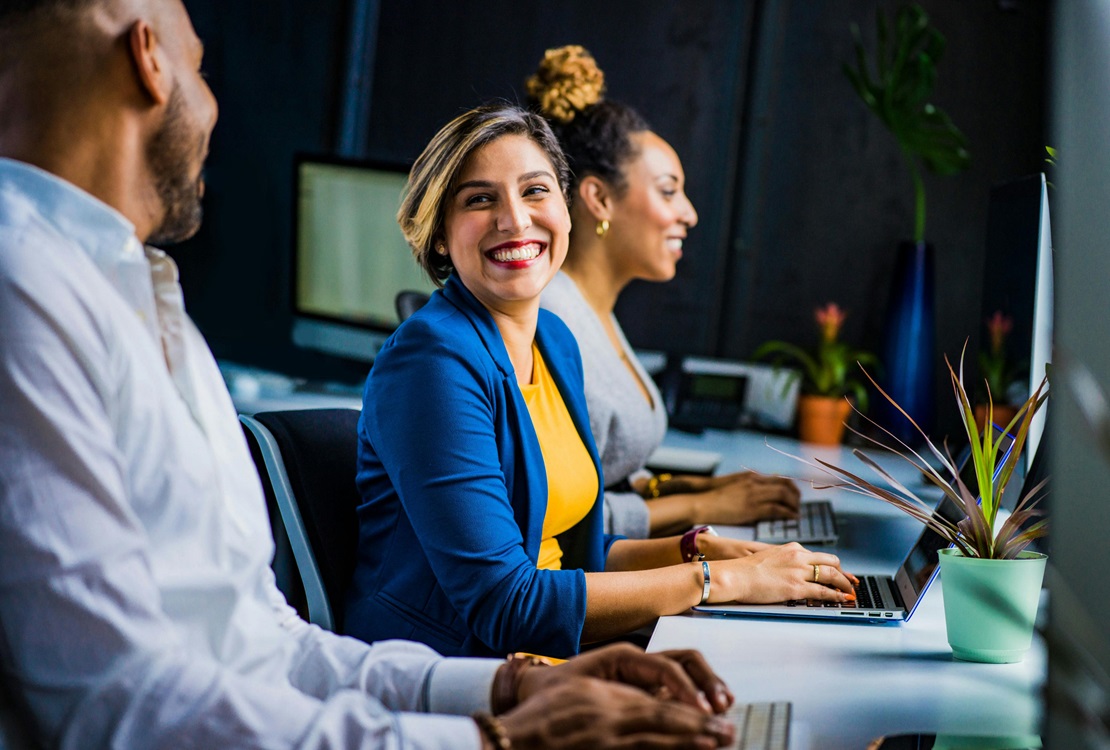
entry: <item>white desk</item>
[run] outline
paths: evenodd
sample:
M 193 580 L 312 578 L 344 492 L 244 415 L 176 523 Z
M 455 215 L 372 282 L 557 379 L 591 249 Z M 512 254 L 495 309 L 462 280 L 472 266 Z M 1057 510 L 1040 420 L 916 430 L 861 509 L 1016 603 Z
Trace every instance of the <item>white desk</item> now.
M 698 648 L 728 683 L 740 702 L 787 700 L 793 703 L 794 730 L 808 748 L 835 750 L 864 749 L 869 741 L 885 734 L 921 732 L 974 736 L 1037 735 L 1042 715 L 1040 692 L 1046 669 L 1045 645 L 1038 638 L 1023 662 L 1012 666 L 955 662 L 947 645 L 940 580 L 932 585 L 909 623 L 885 625 L 721 617 L 692 614 L 660 618 L 649 649 Z M 856 572 L 894 572 L 921 529 L 917 522 L 880 501 L 839 491 L 803 489 L 803 496 L 829 496 L 844 527 L 837 553 L 846 569 Z M 725 456 L 720 471 L 751 469 L 798 475 L 805 467 L 765 448 L 763 435 L 711 432 L 696 436 L 671 431 L 665 442 L 670 446 L 719 451 Z M 782 438 L 767 438 L 770 443 L 792 453 L 820 453 L 850 466 L 859 462 L 846 451 L 818 448 Z

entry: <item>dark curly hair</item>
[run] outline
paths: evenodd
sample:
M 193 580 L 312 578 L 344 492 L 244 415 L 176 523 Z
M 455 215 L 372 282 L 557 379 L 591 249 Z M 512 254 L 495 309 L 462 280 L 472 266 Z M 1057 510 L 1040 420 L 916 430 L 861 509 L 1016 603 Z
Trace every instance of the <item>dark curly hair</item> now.
M 603 98 L 604 77 L 590 53 L 580 46 L 569 45 L 564 47 L 547 50 L 536 73 L 526 81 L 529 106 L 549 121 L 562 146 L 572 173 L 572 189 L 583 177 L 594 175 L 604 180 L 620 192 L 627 186 L 622 167 L 638 155 L 639 149 L 630 136 L 635 133 L 649 131 L 651 125 L 634 109 L 621 103 Z

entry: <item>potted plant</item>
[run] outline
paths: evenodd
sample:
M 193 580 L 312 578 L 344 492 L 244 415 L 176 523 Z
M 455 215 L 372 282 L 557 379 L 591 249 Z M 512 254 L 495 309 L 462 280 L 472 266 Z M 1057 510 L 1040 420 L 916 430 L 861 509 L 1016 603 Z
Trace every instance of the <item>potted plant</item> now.
M 917 452 L 899 440 L 900 450 L 873 438 L 864 437 L 876 445 L 895 451 L 920 471 L 928 484 L 941 488 L 965 513 L 961 521 L 949 521 L 859 450 L 853 453 L 883 478 L 876 484 L 851 471 L 817 458 L 818 467 L 837 479 L 835 485 L 886 501 L 926 524 L 948 541 L 952 548 L 939 551 L 948 639 L 956 659 L 997 663 L 1019 661 L 1030 646 L 1046 559 L 1044 554 L 1027 551 L 1028 544 L 1046 533 L 1046 519 L 1035 519 L 1045 482 L 1026 490 L 1011 514 L 999 524 L 999 504 L 1021 455 L 1033 417 L 1047 399 L 1047 379 L 1018 408 L 1003 430 L 1013 436 L 1013 448 L 999 470 L 998 464 L 1003 437 L 990 427 L 980 430 L 975 423 L 972 405 L 963 384 L 963 356 L 958 375 L 945 357 L 964 429 L 970 444 L 970 455 L 979 497 L 965 484 L 948 450 L 941 451 L 922 431 L 926 451 Z M 921 454 L 930 452 L 940 465 L 939 469 L 927 462 Z M 897 409 L 901 409 L 882 388 L 878 391 Z M 988 398 L 987 413 L 993 422 L 993 406 Z
M 844 397 L 850 394 L 854 396 L 858 410 L 866 411 L 868 402 L 867 390 L 862 381 L 855 376 L 857 364 L 877 366 L 878 360 L 873 354 L 852 348 L 837 338 L 847 314 L 835 303 L 831 302 L 814 311 L 814 317 L 820 331 L 820 338 L 816 349 L 812 354 L 798 346 L 782 341 L 768 341 L 759 346 L 752 356 L 757 359 L 773 357 L 776 366 L 788 361 L 801 365 L 802 384 L 798 407 L 798 424 L 799 436 L 803 441 L 826 445 L 839 445 L 852 404 Z M 789 387 L 793 380 L 786 380 L 785 387 Z
M 986 322 L 989 339 L 988 346 L 980 350 L 979 359 L 980 375 L 984 382 L 985 393 L 982 388 L 974 406 L 974 413 L 977 429 L 981 432 L 986 425 L 987 407 L 996 399 L 999 403 L 993 403 L 993 418 L 995 424 L 1006 424 L 1016 415 L 1017 407 L 1012 405 L 1009 393 L 1010 388 L 1023 373 L 1023 368 L 1009 360 L 1006 345 L 1006 339 L 1013 326 L 1012 318 L 998 310 Z
M 901 7 L 892 23 L 881 9 L 877 11 L 877 46 L 872 66 L 868 61 L 858 25 L 853 24 L 855 64 L 843 64 L 843 71 L 865 106 L 873 112 L 894 137 L 908 169 L 914 189 L 914 220 L 912 240 L 900 243 L 893 276 L 882 354 L 887 366 L 884 378 L 888 391 L 911 417 L 928 429 L 934 412 L 934 383 L 935 341 L 933 249 L 926 241 L 926 198 L 921 169 L 940 175 L 953 175 L 968 168 L 970 161 L 966 138 L 945 112 L 931 102 L 938 64 L 946 47 L 943 35 L 929 24 L 929 17 L 918 4 Z M 887 408 L 884 416 L 889 428 L 904 441 L 916 438 L 916 431 L 897 411 Z

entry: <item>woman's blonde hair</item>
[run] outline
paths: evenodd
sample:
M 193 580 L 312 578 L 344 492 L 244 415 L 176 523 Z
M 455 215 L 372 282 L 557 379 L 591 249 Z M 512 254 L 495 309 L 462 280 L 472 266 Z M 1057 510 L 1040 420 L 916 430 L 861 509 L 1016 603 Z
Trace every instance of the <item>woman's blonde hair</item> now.
M 416 259 L 432 281 L 441 286 L 454 269 L 449 257 L 436 251 L 436 245 L 444 240 L 444 225 L 448 204 L 459 174 L 472 154 L 483 146 L 505 135 L 521 135 L 527 137 L 544 151 L 551 163 L 565 201 L 569 190 L 569 170 L 561 148 L 546 119 L 510 104 L 490 104 L 469 111 L 453 119 L 435 135 L 413 165 L 396 219 Z

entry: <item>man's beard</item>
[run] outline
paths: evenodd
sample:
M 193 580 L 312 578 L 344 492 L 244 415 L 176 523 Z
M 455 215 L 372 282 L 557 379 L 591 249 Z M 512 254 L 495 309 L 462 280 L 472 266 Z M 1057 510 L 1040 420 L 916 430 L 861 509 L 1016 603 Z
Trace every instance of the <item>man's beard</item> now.
M 155 245 L 173 244 L 191 238 L 200 227 L 202 219 L 201 197 L 203 177 L 191 178 L 193 160 L 201 146 L 196 146 L 195 134 L 189 129 L 183 97 L 179 87 L 175 87 L 168 102 L 165 120 L 148 145 L 147 158 L 155 182 L 154 187 L 165 212 L 160 223 L 151 233 L 148 242 Z

